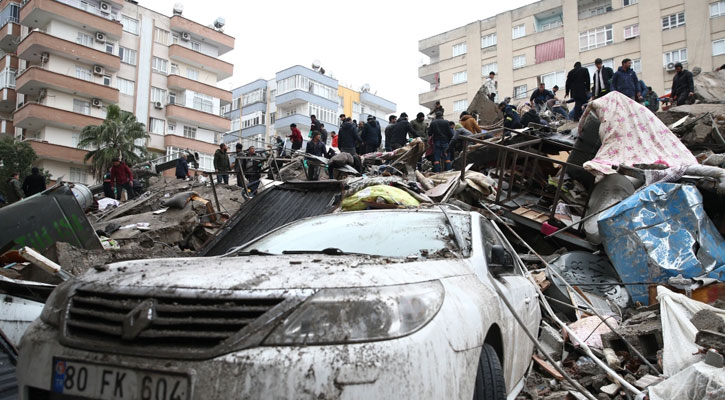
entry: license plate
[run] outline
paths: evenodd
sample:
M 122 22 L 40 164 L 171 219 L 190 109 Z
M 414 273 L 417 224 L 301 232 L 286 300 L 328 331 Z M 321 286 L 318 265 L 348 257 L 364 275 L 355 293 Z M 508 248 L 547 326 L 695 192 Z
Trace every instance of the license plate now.
M 189 377 L 185 375 L 163 373 L 81 362 L 70 360 L 53 358 L 51 392 L 107 400 L 187 400 L 189 396 Z

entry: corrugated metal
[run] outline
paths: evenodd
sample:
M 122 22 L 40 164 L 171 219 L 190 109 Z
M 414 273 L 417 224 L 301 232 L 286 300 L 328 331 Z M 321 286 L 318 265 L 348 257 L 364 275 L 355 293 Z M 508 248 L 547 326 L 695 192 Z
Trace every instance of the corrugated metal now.
M 320 181 L 318 182 L 288 182 L 274 187 L 263 192 L 244 204 L 240 209 L 215 236 L 211 238 L 198 254 L 202 256 L 211 256 L 224 254 L 232 247 L 241 245 L 261 235 L 290 222 L 300 219 L 332 212 L 340 201 L 343 187 L 340 181 Z
M 548 61 L 564 58 L 565 56 L 564 38 L 560 38 L 555 40 L 543 43 L 536 45 L 535 49 L 535 53 L 536 63 L 542 63 Z

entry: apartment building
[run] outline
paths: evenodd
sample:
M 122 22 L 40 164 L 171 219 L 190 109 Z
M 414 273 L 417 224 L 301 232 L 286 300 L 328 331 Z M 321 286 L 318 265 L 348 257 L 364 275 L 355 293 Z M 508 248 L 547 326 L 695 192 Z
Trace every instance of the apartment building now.
M 191 150 L 200 153 L 200 170 L 213 170 L 212 156 L 223 133 L 230 129 L 230 121 L 221 114 L 221 108 L 232 102 L 232 92 L 217 88 L 217 82 L 232 75 L 233 65 L 218 58 L 234 48 L 234 38 L 216 29 L 188 19 L 177 8 L 170 17 L 140 6 L 134 1 L 110 0 L 27 0 L 22 5 L 2 0 L 0 15 L 10 15 L 1 29 L 0 48 L 5 52 L 6 70 L 18 69 L 14 82 L 16 101 L 11 108 L 13 125 L 17 137 L 30 141 L 39 157 L 38 166 L 50 171 L 54 179 L 63 176 L 66 181 L 89 183 L 94 181 L 83 161 L 86 150 L 77 147 L 82 127 L 102 124 L 108 104 L 118 104 L 121 109 L 135 113 L 138 121 L 145 124 L 150 136 L 145 146 L 154 155 L 173 159 L 180 150 Z M 6 111 L 0 104 L 0 113 Z
M 396 104 L 373 94 L 369 93 L 369 86 L 364 86 L 359 92 L 341 85 L 336 79 L 318 71 L 297 65 L 279 71 L 272 80 L 259 79 L 232 90 L 233 102 L 224 109 L 224 115 L 231 119 L 232 129 L 224 135 L 224 142 L 230 144 L 241 142 L 245 148 L 251 145 L 261 147 L 274 142 L 273 136 L 284 138 L 291 133 L 290 124 L 295 123 L 305 137 L 310 128 L 310 116 L 314 115 L 323 123 L 328 132 L 337 131 L 339 127 L 338 115 L 343 113 L 359 121 L 366 121 L 368 115 L 374 115 L 380 122 L 383 127 L 387 125 L 387 115 L 395 112 Z
M 430 89 L 419 95 L 419 103 L 429 109 L 439 100 L 445 109 L 447 118 L 456 118 L 468 105 L 491 71 L 497 72 L 499 99 L 510 96 L 518 101 L 527 99 L 540 81 L 550 88 L 556 85 L 563 89 L 567 73 L 578 60 L 593 72 L 595 58 L 602 58 L 605 64 L 616 69 L 624 58 L 630 58 L 639 77 L 662 96 L 670 90 L 674 72 L 674 63 L 679 61 L 691 69 L 697 66 L 708 72 L 725 63 L 725 1 L 701 0 L 543 0 L 535 3 L 457 28 L 419 41 L 419 51 L 430 57 L 430 63 L 419 67 L 419 77 L 430 84 Z

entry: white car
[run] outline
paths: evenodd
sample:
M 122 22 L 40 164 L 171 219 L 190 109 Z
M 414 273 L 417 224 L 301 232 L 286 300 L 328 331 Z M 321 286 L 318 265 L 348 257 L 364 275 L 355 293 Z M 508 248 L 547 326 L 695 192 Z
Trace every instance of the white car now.
M 523 264 L 499 230 L 480 214 L 439 208 L 430 210 L 368 211 L 332 214 L 296 221 L 273 231 L 221 257 L 144 260 L 112 264 L 105 270 L 93 270 L 58 287 L 48 300 L 40 318 L 31 325 L 21 343 L 17 371 L 22 399 L 125 399 L 148 400 L 229 399 L 495 399 L 514 398 L 523 386 L 525 373 L 531 362 L 533 345 L 494 290 L 498 284 L 532 332 L 537 332 L 541 317 L 535 289 L 522 273 Z

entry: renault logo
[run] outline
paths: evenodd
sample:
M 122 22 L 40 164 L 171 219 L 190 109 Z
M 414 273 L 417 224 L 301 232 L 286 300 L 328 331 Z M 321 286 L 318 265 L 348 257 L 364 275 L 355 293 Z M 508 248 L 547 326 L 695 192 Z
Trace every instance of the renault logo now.
M 156 309 L 155 311 L 156 301 L 153 299 L 147 299 L 139 304 L 124 317 L 122 331 L 122 339 L 127 340 L 134 340 L 141 332 L 149 327 L 156 316 Z

